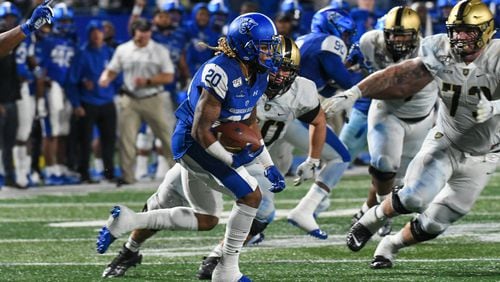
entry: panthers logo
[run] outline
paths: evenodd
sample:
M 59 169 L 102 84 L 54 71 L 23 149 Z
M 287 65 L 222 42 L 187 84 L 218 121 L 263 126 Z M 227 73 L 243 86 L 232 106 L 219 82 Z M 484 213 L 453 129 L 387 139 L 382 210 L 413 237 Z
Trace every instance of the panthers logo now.
M 254 19 L 250 18 L 245 18 L 240 22 L 239 31 L 241 34 L 245 34 L 249 33 L 252 29 L 258 25 L 258 24 Z

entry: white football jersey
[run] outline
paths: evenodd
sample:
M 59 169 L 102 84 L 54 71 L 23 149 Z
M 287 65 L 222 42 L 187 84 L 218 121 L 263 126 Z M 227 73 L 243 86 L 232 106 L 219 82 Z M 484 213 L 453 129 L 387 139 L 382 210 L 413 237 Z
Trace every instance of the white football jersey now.
M 283 94 L 270 100 L 264 94 L 257 104 L 257 115 L 263 138 L 267 146 L 271 145 L 273 142 L 282 137 L 286 130 L 288 123 L 293 120 L 313 110 L 319 106 L 319 100 L 315 83 L 308 79 L 298 76 L 292 84 L 289 90 Z
M 500 129 L 500 115 L 496 115 L 484 123 L 477 123 L 473 115 L 477 108 L 482 93 L 490 100 L 499 100 L 500 94 L 497 89 L 500 78 L 500 40 L 494 39 L 488 44 L 479 57 L 469 64 L 465 64 L 452 53 L 447 35 L 442 33 L 423 39 L 419 53 L 426 67 L 438 83 L 440 97 L 442 101 L 438 116 L 437 127 L 449 140 L 454 146 L 463 151 L 473 154 L 485 154 L 498 147 L 500 140 L 498 133 Z
M 420 91 L 406 99 L 380 100 L 378 103 L 384 104 L 387 111 L 400 118 L 417 118 L 427 116 L 431 111 L 437 100 L 437 82 L 431 82 Z M 360 48 L 365 59 L 365 63 L 373 67 L 375 71 L 383 69 L 395 63 L 391 55 L 387 50 L 384 38 L 384 34 L 382 30 L 372 30 L 364 33 L 360 40 Z M 418 47 L 413 52 L 402 58 L 397 62 L 407 59 L 418 57 Z

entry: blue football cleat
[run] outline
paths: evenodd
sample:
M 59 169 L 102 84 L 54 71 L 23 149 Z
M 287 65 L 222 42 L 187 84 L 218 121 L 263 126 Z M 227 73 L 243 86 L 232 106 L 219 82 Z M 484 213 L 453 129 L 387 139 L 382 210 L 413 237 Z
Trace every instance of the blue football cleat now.
M 328 234 L 324 231 L 320 229 L 314 229 L 316 230 L 308 231 L 306 229 L 307 234 L 318 239 L 325 240 L 328 238 Z M 291 224 L 302 229 L 303 229 L 297 222 L 292 219 L 289 218 L 288 221 Z
M 252 280 L 248 277 L 244 275 L 237 281 L 240 282 L 252 282 Z
M 99 232 L 96 243 L 96 249 L 98 253 L 102 254 L 106 252 L 109 247 L 116 239 L 117 238 L 113 236 L 109 230 L 107 226 L 104 226 Z M 110 213 L 113 218 L 117 218 L 120 214 L 121 210 L 119 206 L 115 206 L 110 212 Z

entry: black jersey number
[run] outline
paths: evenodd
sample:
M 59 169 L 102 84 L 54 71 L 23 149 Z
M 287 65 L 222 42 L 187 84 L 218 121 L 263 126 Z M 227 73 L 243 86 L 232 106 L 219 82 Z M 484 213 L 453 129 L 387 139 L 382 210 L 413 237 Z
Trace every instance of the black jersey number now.
M 442 91 L 452 91 L 453 93 L 450 110 L 450 116 L 455 116 L 459 103 L 460 97 L 462 90 L 462 86 L 460 85 L 456 85 L 447 83 L 443 83 Z M 491 92 L 489 88 L 483 86 L 479 87 L 475 86 L 473 86 L 469 88 L 468 95 L 477 95 L 479 99 L 480 97 L 480 93 L 482 92 L 488 100 L 492 100 Z
M 285 126 L 285 122 L 271 120 L 267 120 L 263 125 L 261 128 L 261 136 L 262 134 L 264 140 L 268 140 L 269 141 L 265 141 L 265 146 L 269 146 L 278 139 Z M 272 136 L 268 136 L 269 133 Z
M 216 87 L 219 83 L 222 77 L 219 73 L 214 73 L 216 72 L 212 69 L 209 69 L 204 79 L 206 82 L 210 83 L 211 86 Z

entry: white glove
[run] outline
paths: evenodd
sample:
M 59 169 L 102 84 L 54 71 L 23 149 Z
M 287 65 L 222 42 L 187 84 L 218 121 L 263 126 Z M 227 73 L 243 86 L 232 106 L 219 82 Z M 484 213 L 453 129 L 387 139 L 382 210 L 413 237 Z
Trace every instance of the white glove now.
M 330 117 L 339 113 L 345 113 L 345 116 L 348 117 L 350 116 L 350 112 L 356 100 L 362 96 L 361 90 L 356 86 L 355 86 L 347 90 L 323 101 L 322 106 L 327 116 Z
M 306 180 L 311 178 L 314 177 L 314 168 L 319 167 L 320 161 L 321 160 L 309 157 L 304 161 L 304 162 L 299 165 L 296 171 L 296 174 L 300 177 L 297 177 L 294 181 L 294 185 L 297 186 L 301 184 L 303 180 Z
M 495 115 L 499 114 L 500 112 L 500 100 L 494 101 L 490 101 L 486 98 L 482 92 L 480 94 L 480 101 L 477 106 L 476 119 L 477 123 L 482 123 L 488 120 Z

